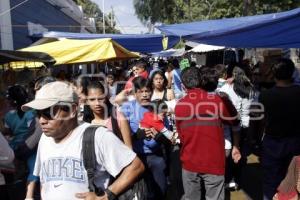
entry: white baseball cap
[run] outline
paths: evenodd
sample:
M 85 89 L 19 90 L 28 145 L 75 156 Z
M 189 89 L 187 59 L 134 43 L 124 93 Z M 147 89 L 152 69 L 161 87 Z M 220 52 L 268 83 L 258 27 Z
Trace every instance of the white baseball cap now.
M 52 82 L 45 85 L 39 90 L 37 92 L 34 100 L 28 103 L 23 105 L 22 108 L 23 111 L 27 110 L 31 108 L 37 110 L 43 110 L 50 107 L 60 103 L 66 104 L 67 103 L 77 103 L 78 101 L 78 97 L 72 87 L 72 86 L 64 82 L 60 81 L 54 81 L 56 82 Z

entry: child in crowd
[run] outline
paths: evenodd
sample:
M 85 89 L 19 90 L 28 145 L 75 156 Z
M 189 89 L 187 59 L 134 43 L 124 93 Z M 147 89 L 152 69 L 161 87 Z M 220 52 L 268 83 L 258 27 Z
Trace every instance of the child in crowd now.
M 131 89 L 133 85 L 132 84 L 133 79 L 136 77 L 140 76 L 144 78 L 148 78 L 148 73 L 146 67 L 147 67 L 147 63 L 143 62 L 144 61 L 140 61 L 136 63 L 133 67 L 133 75 L 135 76 L 130 77 L 128 81 L 126 82 L 125 89 Z
M 176 137 L 175 138 L 175 133 L 167 129 L 164 125 L 167 119 L 166 116 L 168 111 L 168 107 L 166 103 L 162 100 L 157 99 L 152 101 L 149 107 L 149 111 L 144 113 L 143 119 L 140 122 L 140 127 L 143 128 L 151 128 L 153 127 L 158 133 L 162 133 L 163 135 L 173 143 L 175 143 Z M 155 136 L 156 135 L 152 136 L 155 137 Z
M 134 100 L 135 98 L 133 94 L 132 96 L 133 88 L 133 80 L 137 77 L 142 77 L 146 79 L 148 78 L 147 65 L 147 63 L 143 61 L 138 61 L 132 68 L 132 76 L 128 79 L 123 90 L 119 93 L 118 92 L 114 99 L 112 99 L 114 105 L 122 105 L 124 102 Z
M 115 82 L 115 78 L 113 74 L 112 73 L 108 73 L 106 77 L 106 81 L 108 88 L 109 92 L 109 96 L 113 98 L 116 96 L 116 92 L 117 86 Z

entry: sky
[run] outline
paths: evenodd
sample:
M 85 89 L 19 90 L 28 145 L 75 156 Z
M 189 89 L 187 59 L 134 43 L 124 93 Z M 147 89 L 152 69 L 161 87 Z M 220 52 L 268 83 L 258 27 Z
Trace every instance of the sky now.
M 94 2 L 98 4 L 100 9 L 103 10 L 102 7 L 102 1 L 104 1 L 104 10 L 105 14 L 108 14 L 112 10 L 111 8 L 112 6 L 116 17 L 115 22 L 116 20 L 116 28 L 120 30 L 122 34 L 136 34 L 145 33 L 147 32 L 147 28 L 141 23 L 135 14 L 135 10 L 133 4 L 133 0 L 91 0 Z

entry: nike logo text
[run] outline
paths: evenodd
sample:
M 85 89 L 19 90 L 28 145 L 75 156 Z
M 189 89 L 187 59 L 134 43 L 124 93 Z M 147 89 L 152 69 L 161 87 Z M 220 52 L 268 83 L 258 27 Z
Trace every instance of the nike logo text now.
M 56 188 L 62 185 L 63 184 L 54 184 L 54 188 Z

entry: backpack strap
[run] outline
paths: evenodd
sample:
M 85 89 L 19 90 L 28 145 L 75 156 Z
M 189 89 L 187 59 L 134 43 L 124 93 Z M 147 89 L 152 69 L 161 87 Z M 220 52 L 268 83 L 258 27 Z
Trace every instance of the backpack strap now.
M 117 111 L 115 106 L 113 106 L 111 110 L 111 121 L 113 132 L 123 143 L 124 141 L 119 125 L 117 117 Z
M 87 172 L 88 180 L 88 187 L 90 192 L 94 192 L 97 194 L 96 195 L 100 196 L 104 195 L 104 191 L 100 188 L 96 188 L 98 187 L 94 184 L 96 166 L 97 162 L 96 160 L 95 147 L 94 139 L 96 130 L 100 126 L 90 126 L 83 132 L 82 146 L 83 160 L 84 166 Z

